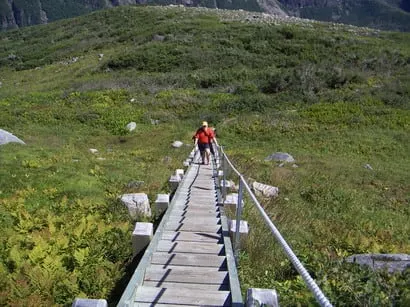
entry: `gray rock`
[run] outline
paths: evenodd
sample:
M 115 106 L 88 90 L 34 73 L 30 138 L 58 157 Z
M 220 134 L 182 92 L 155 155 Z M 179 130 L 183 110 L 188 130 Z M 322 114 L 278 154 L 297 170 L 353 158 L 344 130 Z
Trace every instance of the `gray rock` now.
M 126 125 L 126 129 L 131 132 L 135 130 L 137 125 L 136 124 L 135 122 L 131 122 Z
M 93 154 L 97 154 L 98 152 L 98 150 L 93 148 L 91 148 L 90 147 L 89 152 Z
M 364 168 L 371 170 L 373 170 L 372 166 L 370 164 L 366 164 L 365 163 Z
M 279 189 L 276 187 L 275 187 L 261 183 L 259 183 L 255 181 L 254 183 L 253 181 L 252 187 L 254 191 L 256 196 L 261 196 L 270 198 L 277 197 L 279 193 Z
M 265 157 L 265 161 L 282 161 L 286 162 L 291 163 L 295 162 L 295 160 L 290 154 L 281 152 L 278 152 L 271 155 L 266 158 Z
M 135 180 L 133 181 L 132 181 L 127 184 L 127 188 L 139 188 L 144 185 L 145 182 L 143 181 L 139 181 Z
M 72 305 L 72 307 L 107 307 L 108 305 L 107 301 L 104 299 L 92 299 L 76 298 Z
M 362 265 L 368 266 L 373 270 L 383 269 L 387 269 L 388 273 L 400 272 L 404 271 L 406 268 L 410 268 L 410 255 L 406 254 L 356 254 L 350 256 L 346 258 L 346 261 L 350 263 L 356 263 Z
M 157 125 L 161 122 L 158 120 L 157 120 L 152 119 L 150 120 L 152 125 Z
M 121 201 L 128 209 L 130 216 L 134 218 L 138 216 L 142 216 L 151 217 L 151 210 L 149 202 L 148 197 L 145 193 L 134 193 L 130 194 L 125 194 L 121 196 Z
M 156 35 L 153 36 L 153 40 L 156 41 L 163 41 L 165 40 L 165 36 L 156 34 Z
M 184 144 L 180 141 L 175 141 L 172 143 L 172 147 L 177 148 L 179 148 Z
M 23 144 L 25 144 L 24 142 L 12 134 L 5 130 L 1 129 L 0 130 L 0 145 L 3 145 L 12 142 Z

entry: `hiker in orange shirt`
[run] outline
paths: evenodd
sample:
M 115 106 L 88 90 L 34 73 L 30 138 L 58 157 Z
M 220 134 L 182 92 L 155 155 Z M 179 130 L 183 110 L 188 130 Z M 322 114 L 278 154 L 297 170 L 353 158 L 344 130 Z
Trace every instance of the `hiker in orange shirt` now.
M 215 142 L 216 145 L 218 145 L 215 137 L 214 131 L 210 128 L 209 129 L 208 124 L 206 121 L 202 122 L 202 126 L 196 131 L 196 133 L 193 138 L 195 139 L 195 146 L 198 146 L 198 148 L 200 152 L 202 160 L 202 164 L 206 164 L 207 165 L 209 164 L 211 152 L 210 147 L 212 146 L 212 142 Z

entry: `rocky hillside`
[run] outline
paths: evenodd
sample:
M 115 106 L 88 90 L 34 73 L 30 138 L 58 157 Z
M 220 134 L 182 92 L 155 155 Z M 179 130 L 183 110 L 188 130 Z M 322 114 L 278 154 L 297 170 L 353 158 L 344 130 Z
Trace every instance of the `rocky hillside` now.
M 91 11 L 120 5 L 143 4 L 155 4 L 159 5 L 178 4 L 188 6 L 199 6 L 223 9 L 241 9 L 249 11 L 259 11 L 282 16 L 295 16 L 303 18 L 365 26 L 389 30 L 410 31 L 410 2 L 406 0 L 57 0 L 0 0 L 0 12 L 1 30 L 37 24 L 43 24 L 56 20 L 80 15 Z
M 404 31 L 410 31 L 410 1 L 406 0 L 278 0 L 283 6 L 285 10 L 288 14 L 304 18 L 326 21 L 337 22 L 377 28 Z

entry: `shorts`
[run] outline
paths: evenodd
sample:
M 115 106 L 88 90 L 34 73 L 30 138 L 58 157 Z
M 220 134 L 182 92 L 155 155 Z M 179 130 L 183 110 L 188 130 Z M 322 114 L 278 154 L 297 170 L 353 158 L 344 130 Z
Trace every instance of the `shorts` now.
M 208 143 L 198 143 L 198 147 L 200 152 L 204 152 L 205 151 L 210 152 L 210 147 Z

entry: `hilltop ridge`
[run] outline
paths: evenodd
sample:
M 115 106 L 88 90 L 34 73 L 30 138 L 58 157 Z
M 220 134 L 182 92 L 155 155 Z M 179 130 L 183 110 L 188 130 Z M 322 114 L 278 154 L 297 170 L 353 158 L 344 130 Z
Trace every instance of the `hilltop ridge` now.
M 96 10 L 125 5 L 167 5 L 174 4 L 192 7 L 203 7 L 223 9 L 242 10 L 261 12 L 283 16 L 291 16 L 331 22 L 350 24 L 388 30 L 410 31 L 410 4 L 405 0 L 314 0 L 236 0 L 232 1 L 224 0 L 107 0 L 67 0 L 63 1 L 41 0 L 28 1 L 24 0 L 0 0 L 0 26 L 2 30 L 39 24 L 43 24 L 57 20 L 81 15 Z

